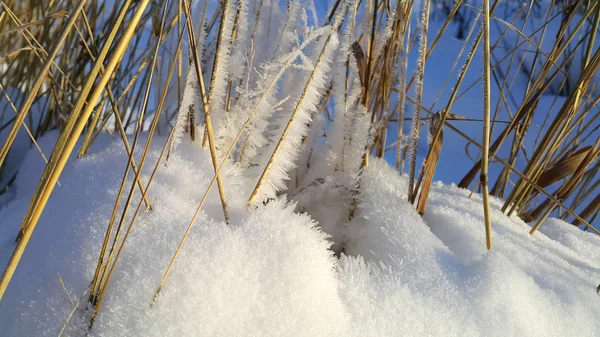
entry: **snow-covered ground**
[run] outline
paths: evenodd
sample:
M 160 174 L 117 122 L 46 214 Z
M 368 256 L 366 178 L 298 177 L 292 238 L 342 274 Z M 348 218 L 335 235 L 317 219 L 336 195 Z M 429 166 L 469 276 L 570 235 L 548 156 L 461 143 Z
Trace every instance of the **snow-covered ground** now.
M 249 162 L 224 168 L 223 179 L 231 217 L 229 225 L 225 225 L 216 187 L 211 192 L 159 297 L 153 302 L 154 293 L 197 206 L 214 174 L 209 154 L 197 144 L 181 141 L 167 164 L 163 160 L 147 195 L 154 209 L 141 213 L 123 250 L 93 328 L 88 331 L 87 294 L 127 160 L 122 142 L 101 134 L 85 158 L 71 158 L 54 191 L 0 305 L 0 336 L 58 336 L 62 329 L 66 336 L 438 336 L 600 336 L 600 296 L 595 292 L 600 279 L 600 238 L 556 219 L 548 219 L 534 236 L 529 235 L 530 226 L 515 216 L 509 218 L 500 211 L 502 200 L 492 199 L 493 251 L 486 251 L 481 197 L 450 184 L 434 183 L 423 218 L 406 201 L 407 179 L 383 160 L 372 158 L 362 177 L 355 218 L 348 220 L 353 172 L 344 177 L 332 168 L 338 160 L 334 135 L 321 140 L 319 128 L 313 126 L 308 136 L 315 148 L 305 147 L 277 170 L 280 185 L 286 173 L 299 181 L 287 185 L 287 194 L 247 210 L 246 203 L 269 156 L 262 156 L 255 167 Z M 0 198 L 0 271 L 4 268 L 15 246 L 15 238 L 45 164 L 36 149 L 27 150 L 29 138 L 21 131 L 0 184 L 17 171 L 16 180 Z M 445 105 L 467 51 L 451 70 L 464 42 L 454 39 L 453 25 L 432 54 L 425 71 L 424 105 L 436 110 Z M 465 140 L 448 130 L 435 178 L 446 182 L 457 181 L 473 164 L 464 154 Z M 481 85 L 477 85 L 455 101 L 453 113 L 472 118 L 480 118 Z M 273 91 L 260 108 L 285 121 L 297 102 L 286 101 Z M 283 77 L 281 91 L 299 97 L 311 67 L 300 68 L 296 76 Z M 141 180 L 147 182 L 166 139 L 155 136 Z M 548 110 L 557 111 L 564 98 L 543 97 L 533 122 L 541 125 Z M 519 73 L 512 87 L 515 98 L 507 103 L 513 113 L 526 86 L 526 77 Z M 481 75 L 481 56 L 477 54 L 462 86 L 467 87 Z M 481 138 L 481 124 L 473 122 L 452 122 L 475 139 Z M 51 131 L 38 141 L 48 157 L 59 134 Z M 219 140 L 229 142 L 244 118 L 236 118 Z M 301 53 L 289 39 L 288 54 L 277 55 L 275 66 L 281 66 L 291 53 Z M 270 41 L 257 39 L 257 59 L 269 52 Z M 267 142 L 258 131 L 252 140 L 257 148 L 247 151 L 258 153 Z M 304 58 L 315 59 L 320 49 L 308 44 Z M 322 44 L 323 29 L 305 35 Z M 235 76 L 240 72 L 240 54 L 230 65 Z M 432 21 L 430 31 L 431 41 L 442 23 Z M 426 137 L 421 137 L 420 159 L 426 150 Z M 559 21 L 549 25 L 549 37 L 558 29 Z M 508 119 L 506 107 L 500 107 L 500 120 Z M 313 123 L 336 128 L 315 116 Z M 410 54 L 410 72 L 414 70 L 416 54 Z M 433 105 L 449 73 L 449 83 Z M 395 151 L 389 151 L 385 158 L 393 163 Z M 526 145 L 533 148 L 534 136 L 527 137 Z M 270 155 L 274 141 L 261 151 Z M 522 168 L 526 161 L 520 157 L 515 166 Z M 492 177 L 502 167 L 492 164 Z M 140 200 L 137 192 L 132 203 L 134 209 Z M 355 165 L 363 153 L 353 153 Z M 506 40 L 509 46 L 515 34 L 508 34 Z M 491 33 L 498 38 L 503 26 Z M 256 105 L 256 97 L 249 95 L 248 101 Z M 257 84 L 265 87 L 270 77 Z M 275 182 L 268 195 L 275 195 Z M 333 75 L 339 70 L 332 61 Z M 197 99 L 190 90 L 188 100 Z M 306 164 L 294 169 L 294 162 Z M 248 106 L 239 113 L 249 114 Z M 0 131 L 0 144 L 6 135 Z M 499 59 L 505 50 L 498 48 Z
M 507 218 L 499 209 L 500 201 L 492 201 L 494 250 L 486 252 L 480 196 L 448 185 L 434 184 L 427 212 L 422 219 L 406 201 L 406 180 L 384 161 L 373 159 L 363 178 L 357 217 L 335 229 L 343 234 L 346 249 L 339 259 L 333 254 L 328 236 L 308 215 L 295 212 L 295 206 L 282 198 L 251 210 L 244 208 L 251 189 L 238 168 L 228 167 L 224 180 L 232 216 L 229 227 L 223 221 L 218 196 L 214 191 L 196 223 L 158 300 L 151 306 L 153 295 L 182 235 L 212 175 L 208 153 L 199 146 L 181 144 L 166 166 L 160 169 L 148 194 L 154 208 L 138 219 L 123 252 L 90 336 L 499 336 L 595 336 L 600 334 L 600 301 L 595 288 L 600 279 L 600 238 L 558 220 L 549 219 L 533 237 L 528 234 L 529 226 L 516 217 Z M 1 336 L 58 336 L 75 304 L 82 301 L 67 325 L 66 336 L 83 336 L 89 320 L 84 294 L 90 282 L 127 157 L 121 142 L 100 139 L 87 157 L 71 161 L 61 179 L 62 186 L 54 192 L 0 306 Z M 0 210 L 0 265 L 4 265 L 14 247 L 14 238 L 42 168 L 40 154 L 30 149 L 16 181 L 17 197 Z M 164 139 L 155 140 L 149 163 L 157 162 Z M 57 136 L 52 133 L 41 140 L 42 147 L 49 151 Z M 148 163 L 144 178 L 146 182 L 153 165 Z M 59 284 L 57 273 L 64 282 L 66 290 Z

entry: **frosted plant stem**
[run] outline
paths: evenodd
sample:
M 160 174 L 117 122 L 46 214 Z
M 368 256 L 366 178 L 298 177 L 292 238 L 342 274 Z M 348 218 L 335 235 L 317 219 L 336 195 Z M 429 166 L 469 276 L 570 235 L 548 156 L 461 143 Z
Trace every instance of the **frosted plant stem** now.
M 405 154 L 403 150 L 403 123 L 405 110 L 406 96 L 406 81 L 408 61 L 408 42 L 404 48 L 405 41 L 405 36 L 410 37 L 410 19 L 407 25 L 407 31 L 400 39 L 402 54 L 400 69 L 400 77 L 398 86 L 400 90 L 398 100 L 399 107 L 398 116 L 398 125 L 397 123 L 398 133 L 397 135 L 398 143 L 396 150 L 396 170 L 397 168 L 402 174 L 404 170 L 403 160 L 401 159 Z M 410 18 L 412 9 L 409 9 L 407 17 Z
M 375 40 L 376 29 L 377 23 L 378 0 L 374 0 L 374 4 L 369 0 L 369 4 L 373 9 L 372 18 L 371 33 L 368 39 L 368 44 L 367 65 L 365 73 L 364 96 L 362 97 L 363 103 L 367 112 L 369 111 L 371 102 L 370 103 L 369 97 L 371 78 L 371 73 L 373 69 L 373 64 Z M 367 142 L 363 159 L 363 166 L 368 168 L 369 164 L 370 146 L 369 142 Z M 372 127 L 375 121 L 376 113 L 375 107 L 372 108 L 371 115 L 370 125 L 373 129 L 372 128 L 372 132 L 375 132 L 375 128 Z
M 221 87 L 221 79 L 227 76 L 228 61 L 225 59 L 229 58 L 229 51 L 231 39 L 227 38 L 230 12 L 230 0 L 220 1 L 222 8 L 218 33 L 216 42 L 215 53 L 210 84 L 209 89 L 208 96 L 201 92 L 206 119 L 213 119 L 209 115 L 215 113 L 216 125 L 209 124 L 207 121 L 202 144 L 205 148 L 208 140 L 210 147 L 214 147 L 216 152 L 216 146 L 214 143 L 213 126 L 216 126 L 218 131 L 220 125 L 224 118 L 223 111 L 218 111 L 220 108 L 220 101 L 224 93 Z M 223 204 L 226 222 L 228 222 L 227 207 Z M 226 200 L 221 186 L 219 190 L 221 195 L 222 200 Z M 214 163 L 215 170 L 218 165 L 215 154 Z M 205 91 L 203 82 L 200 82 L 201 91 Z M 210 145 L 211 140 L 207 138 L 212 138 L 213 145 Z M 221 64 L 226 64 L 223 70 Z M 196 53 L 195 47 L 192 53 Z
M 221 171 L 231 154 L 234 148 L 255 113 L 259 111 L 259 107 L 266 98 L 271 89 L 272 89 L 288 67 L 289 67 L 292 61 L 297 57 L 297 53 L 292 53 L 287 59 L 284 66 L 280 70 L 274 77 L 272 81 L 263 92 L 242 126 L 239 130 L 218 167 L 215 171 L 215 174 L 209 184 L 206 191 L 201 200 L 174 254 L 168 267 L 167 268 L 159 286 L 157 289 L 153 298 L 153 302 L 156 300 L 162 289 L 167 279 L 182 248 L 184 243 L 188 236 L 214 184 L 217 181 Z M 304 43 L 301 47 L 305 46 Z
M 413 119 L 410 142 L 410 164 L 409 173 L 408 196 L 409 202 L 414 203 L 413 195 L 417 194 L 414 191 L 417 154 L 420 125 L 419 117 L 422 104 L 422 97 L 424 77 L 426 52 L 427 48 L 427 40 L 429 19 L 430 1 L 428 0 L 423 0 L 422 3 L 419 25 L 419 53 L 417 73 L 416 98 L 416 104 L 413 110 Z
M 478 44 L 473 44 L 467 56 L 467 59 L 459 73 L 458 78 L 450 96 L 448 102 L 445 107 L 442 111 L 440 117 L 440 123 L 441 127 L 436 130 L 431 141 L 431 144 L 436 144 L 438 138 L 442 136 L 442 132 L 443 126 L 454 102 L 459 89 L 463 81 L 467 71 L 474 57 Z M 411 198 L 416 201 L 417 194 L 425 172 L 422 170 L 417 181 L 416 186 L 413 192 L 415 194 Z M 430 146 L 428 150 L 427 154 L 425 158 L 425 163 L 429 162 L 429 159 L 433 152 L 434 147 Z M 477 36 L 476 40 L 480 39 L 482 33 L 480 31 Z M 477 15 L 476 20 L 479 19 Z
M 329 34 L 325 42 L 309 79 L 292 114 L 272 154 L 247 203 L 247 207 L 251 207 L 259 192 L 264 182 L 267 175 L 272 167 L 277 156 L 293 124 L 296 117 L 299 113 L 313 82 L 317 71 L 319 69 L 325 58 L 325 54 L 333 35 L 336 34 L 338 28 L 341 22 L 343 15 L 340 14 L 334 23 L 333 29 Z

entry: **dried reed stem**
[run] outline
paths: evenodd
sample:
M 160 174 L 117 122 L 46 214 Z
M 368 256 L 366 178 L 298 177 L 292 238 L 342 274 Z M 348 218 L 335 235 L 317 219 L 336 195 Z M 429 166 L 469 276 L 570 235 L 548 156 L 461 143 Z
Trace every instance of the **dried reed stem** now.
M 53 63 L 55 58 L 69 34 L 86 2 L 86 0 L 80 0 L 79 4 L 78 4 L 57 40 L 52 50 L 47 57 L 42 69 L 39 74 L 37 79 L 34 84 L 21 108 L 13 125 L 0 151 L 0 167 L 2 166 L 10 148 L 12 145 L 17 135 L 19 129 L 23 123 L 27 114 L 37 95 Z M 0 286 L 0 298 L 3 291 Z
M 61 149 L 64 143 L 64 149 L 60 153 L 53 153 L 44 173 L 44 178 L 40 181 L 38 188 L 42 185 L 39 198 L 32 199 L 31 215 L 24 220 L 23 233 L 0 280 L 0 301 L 10 281 L 33 232 L 51 194 L 58 178 L 64 167 L 94 107 L 89 103 L 81 113 L 81 117 L 72 132 L 63 132 L 55 148 Z M 127 27 L 114 51 L 114 55 L 110 59 L 105 74 L 101 77 L 94 90 L 90 95 L 89 101 L 94 102 L 99 98 L 110 77 L 121 59 L 129 43 L 147 5 L 150 0 L 141 0 L 138 8 L 129 21 Z M 103 48 L 95 67 L 99 72 L 99 65 L 103 62 L 114 39 L 122 18 L 114 26 L 109 39 Z M 72 113 L 69 119 L 75 124 L 80 113 Z M 123 17 L 129 6 L 128 0 L 122 8 Z M 84 99 L 80 99 L 76 105 L 78 109 L 82 108 Z M 95 78 L 90 76 L 87 83 L 91 87 Z
M 488 179 L 489 147 L 490 141 L 490 107 L 491 103 L 490 92 L 490 40 L 490 15 L 489 0 L 483 0 L 483 67 L 484 111 L 483 133 L 482 166 L 480 178 L 482 189 L 485 228 L 486 234 L 486 246 L 488 250 L 492 250 L 492 234 L 490 214 Z
M 188 32 L 189 42 L 192 48 L 193 62 L 200 86 L 200 90 L 205 116 L 205 121 L 206 133 L 208 140 L 211 158 L 215 172 L 216 172 L 218 165 L 218 161 L 217 154 L 213 132 L 209 103 L 207 99 L 205 87 L 200 64 L 201 61 L 198 55 L 194 30 L 194 29 L 190 19 L 188 22 Z M 217 174 L 217 185 L 225 221 L 228 224 L 229 218 L 226 197 L 220 175 Z M 224 24 L 226 21 L 229 14 L 228 5 L 228 0 L 226 0 L 224 4 L 222 4 L 223 10 L 219 36 L 224 35 Z M 187 17 L 191 17 L 191 12 L 189 6 L 189 0 L 185 0 L 185 9 Z M 211 88 L 215 82 L 216 74 L 213 74 L 213 77 L 211 81 Z M 218 53 L 216 53 L 215 65 L 218 61 Z

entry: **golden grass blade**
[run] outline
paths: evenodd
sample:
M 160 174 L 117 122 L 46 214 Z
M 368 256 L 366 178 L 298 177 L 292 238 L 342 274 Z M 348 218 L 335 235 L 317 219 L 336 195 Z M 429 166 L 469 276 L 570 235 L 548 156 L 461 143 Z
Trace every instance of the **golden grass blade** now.
M 34 136 L 25 122 L 22 123 L 23 127 L 27 133 L 30 139 L 42 157 L 45 163 L 47 164 L 48 160 L 43 152 L 40 147 Z M 18 111 L 10 97 L 9 97 L 1 83 L 0 84 L 0 90 L 12 109 L 18 115 Z
M 189 40 L 192 50 L 193 62 L 200 86 L 200 90 L 205 116 L 206 135 L 207 135 L 213 166 L 216 172 L 218 165 L 218 161 L 215 143 L 213 133 L 211 117 L 201 68 L 195 36 L 194 29 L 190 19 L 188 22 L 188 34 Z M 225 222 L 228 223 L 229 219 L 226 197 L 220 176 L 217 176 L 217 183 Z M 228 13 L 228 2 L 223 5 L 222 23 L 226 22 Z M 184 0 L 185 9 L 187 17 L 191 17 L 190 5 L 188 0 Z M 215 78 L 213 75 L 213 82 Z
M 94 137 L 91 137 L 98 123 L 104 105 L 107 99 L 111 104 L 116 123 L 116 127 L 120 134 L 128 156 L 132 151 L 125 133 L 120 116 L 120 113 L 110 84 L 107 84 L 107 94 L 103 101 L 102 105 L 98 108 L 95 116 L 90 125 L 88 132 L 83 141 L 79 154 L 80 157 L 86 154 L 89 148 L 103 129 L 108 131 L 104 123 L 109 120 L 107 118 L 100 127 Z M 95 45 L 95 41 L 93 37 L 93 33 L 86 18 L 88 16 L 84 13 L 83 17 L 90 37 L 93 45 Z M 135 175 L 137 176 L 138 170 L 135 160 L 132 157 L 131 166 Z M 138 177 L 136 181 L 140 190 L 141 194 L 144 194 L 143 184 Z M 96 62 L 96 58 L 88 46 L 86 49 L 92 61 Z M 149 200 L 145 197 L 144 202 L 147 208 L 151 209 L 151 205 Z M 78 28 L 78 32 L 82 38 L 83 43 L 87 47 L 87 44 Z M 102 75 L 105 70 L 101 65 L 99 73 Z
M 74 305 L 72 309 L 66 319 L 58 335 L 58 337 L 64 336 L 63 335 L 63 334 L 68 324 L 79 307 L 82 301 L 82 297 L 83 299 L 86 295 L 88 291 L 87 289 L 86 289 L 83 294 L 79 301 L 78 301 L 76 305 Z
M 424 215 L 426 208 L 427 200 L 435 171 L 441 153 L 443 142 L 443 124 L 439 113 L 432 117 L 430 124 L 430 137 L 432 137 L 432 143 L 430 144 L 431 154 L 425 162 L 422 172 L 424 172 L 424 178 L 417 206 L 417 210 L 420 215 Z
M 113 41 L 129 7 L 131 0 L 127 0 L 124 4 L 119 16 L 116 20 L 113 28 L 111 31 L 107 41 L 100 54 L 97 61 L 92 68 L 82 89 L 80 90 L 79 95 L 65 126 L 51 154 L 50 161 L 47 165 L 39 182 L 21 227 L 17 236 L 17 241 L 19 241 L 30 222 L 30 218 L 35 208 L 39 206 L 38 200 L 48 186 L 50 179 L 56 167 L 65 145 L 72 133 L 72 131 L 76 124 L 84 106 L 87 102 L 88 95 L 94 85 L 95 79 L 102 67 L 102 63 L 106 57 L 109 51 Z M 86 106 L 93 110 L 93 103 Z M 81 122 L 85 123 L 87 118 Z
M 598 154 L 597 148 L 600 143 L 600 137 L 598 137 L 592 151 L 588 151 L 585 158 L 581 161 L 573 175 L 573 176 L 564 183 L 555 194 L 558 200 L 564 200 L 571 194 L 575 187 L 583 177 L 587 168 L 596 158 Z M 535 226 L 531 230 L 529 235 L 533 235 L 546 219 L 554 209 L 555 205 L 547 208 L 548 200 L 533 212 L 540 213 L 545 209 L 547 210 L 544 213 L 538 220 Z M 537 214 L 532 216 L 537 217 Z
M 565 205 L 559 200 L 539 186 L 522 173 L 502 159 L 494 154 L 493 155 L 494 159 L 506 167 L 537 190 L 542 194 L 549 198 L 554 204 L 560 207 L 580 222 L 589 229 L 598 235 L 600 235 L 600 231 L 592 226 L 567 206 Z M 455 127 L 449 123 L 446 123 L 446 126 L 464 138 L 477 147 L 481 149 L 483 148 L 483 146 Z
M 54 152 L 50 160 L 53 167 L 47 165 L 45 174 L 49 174 L 46 179 L 41 180 L 38 186 L 43 186 L 40 192 L 40 197 L 33 200 L 31 215 L 24 220 L 22 236 L 17 245 L 0 280 L 0 301 L 4 293 L 32 234 L 57 180 L 65 165 L 93 109 L 93 104 L 88 104 L 82 113 L 77 124 L 71 133 L 62 132 L 56 147 L 61 148 L 60 144 L 61 140 L 65 145 L 58 158 L 54 161 L 53 160 L 58 154 Z M 105 86 L 124 53 L 129 43 L 147 5 L 150 0 L 141 0 L 138 8 L 134 14 L 130 19 L 127 27 L 114 51 L 114 53 L 106 67 L 106 72 L 100 79 L 93 92 L 90 94 L 89 101 L 94 102 L 99 98 Z M 120 25 L 121 18 L 113 28 L 114 35 L 105 45 L 96 64 L 99 71 L 99 66 L 104 60 L 111 45 L 110 41 L 113 39 Z M 129 0 L 122 8 L 123 15 L 129 6 Z M 77 113 L 72 113 L 70 119 L 76 120 L 78 115 Z M 88 81 L 90 86 L 94 80 L 92 76 Z M 83 99 L 80 100 L 79 110 L 83 104 Z
M 141 111 L 138 118 L 138 123 L 133 143 L 128 158 L 128 162 L 113 211 L 107 230 L 97 266 L 90 293 L 90 297 L 92 297 L 92 305 L 97 303 L 98 290 L 101 297 L 109 281 L 106 267 L 103 271 L 102 276 L 99 276 L 99 271 L 104 267 L 102 262 L 106 253 L 107 245 L 109 239 L 111 235 L 123 190 L 127 181 L 127 176 L 134 156 L 134 152 L 140 135 L 143 130 L 143 121 L 147 110 L 149 97 L 153 81 L 153 76 L 157 66 L 159 53 L 160 49 L 168 5 L 169 1 L 166 1 L 163 7 L 163 11 L 159 34 L 154 50 L 153 55 L 149 78 L 145 90 Z M 148 151 L 152 141 L 164 102 L 165 97 L 173 70 L 176 63 L 174 58 L 171 64 L 169 76 L 162 96 L 153 119 L 142 155 L 139 162 L 139 169 L 135 174 L 134 181 L 140 181 L 140 175 L 143 168 Z M 116 231 L 111 248 L 108 254 L 106 266 L 111 262 L 116 244 L 119 242 L 121 231 L 131 204 L 135 190 L 133 185 L 128 193 Z M 147 190 L 142 189 L 142 195 L 146 196 Z M 96 312 L 99 306 L 100 305 L 96 305 Z M 181 39 L 178 46 L 181 47 Z M 97 285 L 96 289 L 93 285 Z M 116 263 L 116 258 L 113 263 Z
M 592 80 L 595 73 L 600 66 L 600 50 L 598 50 L 590 62 L 583 71 L 576 90 L 570 95 L 561 108 L 545 136 L 533 155 L 524 172 L 533 181 L 537 180 L 550 156 L 549 154 L 553 153 L 566 135 L 564 131 L 574 118 L 581 102 L 582 91 L 584 92 Z M 531 188 L 520 179 L 512 190 L 503 207 L 504 212 L 511 204 L 512 206 L 508 212 L 509 215 L 522 205 Z
M 538 76 L 531 90 L 528 91 L 523 103 L 509 124 L 498 137 L 491 146 L 490 152 L 496 154 L 501 145 L 515 127 L 517 123 L 531 113 L 536 106 L 541 96 L 543 95 L 559 73 L 564 73 L 564 66 L 566 62 L 558 66 L 555 61 L 564 51 L 570 41 L 577 34 L 572 34 L 563 45 L 556 45 L 550 54 L 543 53 L 548 57 L 541 72 L 546 76 Z M 479 160 L 463 178 L 458 186 L 462 188 L 468 188 L 474 178 L 481 168 L 481 160 Z M 577 25 L 576 30 L 580 28 L 586 20 L 584 16 Z M 527 42 L 531 43 L 531 39 L 527 38 L 516 47 L 518 47 Z M 555 71 L 550 75 L 547 74 L 551 67 L 555 67 Z M 581 88 L 580 83 L 577 83 L 576 86 Z M 565 32 L 561 32 L 561 36 Z M 537 30 L 542 30 L 542 27 Z
M 581 218 L 585 219 L 592 215 L 593 213 L 598 211 L 600 208 L 600 194 L 597 194 L 595 198 L 589 203 L 581 213 L 580 216 Z M 578 219 L 574 219 L 572 223 L 575 226 L 579 226 L 582 222 Z
M 24 120 L 39 91 L 54 60 L 75 23 L 82 9 L 86 2 L 86 0 L 80 0 L 67 24 L 65 25 L 52 50 L 49 54 L 46 61 L 26 99 L 18 113 L 17 119 L 13 125 L 0 151 L 0 167 L 2 166 L 10 148 L 11 147 Z
M 90 321 L 90 328 L 92 327 L 104 298 L 109 283 L 115 269 L 116 263 L 121 255 L 122 251 L 134 225 L 138 214 L 141 208 L 142 202 L 140 201 L 125 233 L 115 256 L 114 260 L 107 273 L 105 282 L 98 296 Z M 174 134 L 175 128 L 172 128 L 169 135 L 166 140 L 145 189 L 143 197 L 146 197 L 146 194 L 150 187 L 157 172 L 163 157 Z
M 566 155 L 558 162 L 544 171 L 537 181 L 537 185 L 544 188 L 560 180 L 561 180 L 574 173 L 587 156 L 589 152 L 593 150 L 593 146 L 587 146 Z
M 85 136 L 82 145 L 78 154 L 79 158 L 80 157 L 84 156 L 87 152 L 91 143 L 90 141 L 98 124 L 100 117 L 108 99 L 106 96 L 102 99 L 102 103 L 98 107 L 88 127 L 88 131 Z
M 35 49 L 32 47 L 23 47 L 25 48 L 20 48 L 16 50 L 12 51 L 12 52 L 2 57 L 0 57 L 0 64 L 8 62 L 10 60 L 15 58 L 25 51 L 32 51 Z
M 7 35 L 11 33 L 17 32 L 24 29 L 28 29 L 30 27 L 42 24 L 43 23 L 48 20 L 63 17 L 68 15 L 68 11 L 59 11 L 59 12 L 51 14 L 41 19 L 21 25 L 17 27 L 10 29 L 6 31 L 0 32 L 0 37 L 4 36 L 2 35 Z

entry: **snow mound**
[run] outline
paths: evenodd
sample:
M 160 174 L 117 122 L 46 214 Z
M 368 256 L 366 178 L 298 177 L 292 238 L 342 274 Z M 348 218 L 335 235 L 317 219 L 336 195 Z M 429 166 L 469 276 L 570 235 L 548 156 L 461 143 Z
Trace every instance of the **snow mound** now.
M 152 210 L 139 220 L 120 260 L 102 308 L 92 331 L 92 336 L 139 336 L 254 335 L 258 336 L 303 335 L 340 335 L 349 318 L 337 294 L 335 262 L 325 235 L 308 216 L 294 213 L 293 206 L 280 199 L 249 212 L 241 212 L 247 193 L 231 193 L 232 221 L 230 227 L 214 219 L 222 218 L 218 196 L 212 195 L 189 237 L 164 288 L 155 304 L 151 306 L 153 295 L 188 223 L 209 182 L 210 158 L 201 148 L 188 145 L 186 158 L 176 155 L 170 159 L 168 167 L 160 171 L 151 189 Z M 123 169 L 120 164 L 127 158 L 122 146 L 117 142 L 103 151 L 73 162 L 40 222 L 0 308 L 0 325 L 8 336 L 57 336 L 72 308 L 69 296 L 76 301 L 81 297 L 90 282 Z M 2 263 L 7 260 L 13 247 L 14 236 L 29 200 L 18 200 L 1 212 L 0 236 L 2 244 Z M 235 170 L 230 169 L 224 176 L 227 191 L 247 191 Z M 86 329 L 84 309 L 69 322 L 68 332 L 78 336 Z M 60 205 L 76 205 L 75 214 L 62 211 Z M 68 288 L 68 296 L 57 281 L 58 272 Z M 157 162 L 159 151 L 158 147 L 151 155 L 150 162 Z
M 579 230 L 559 220 L 549 219 L 533 237 L 528 234 L 529 225 L 514 217 L 506 217 L 500 210 L 501 201 L 493 200 L 492 210 L 494 251 L 485 251 L 481 198 L 453 186 L 434 184 L 425 217 L 421 217 L 406 201 L 406 179 L 382 160 L 373 158 L 364 173 L 356 216 L 348 223 L 318 225 L 308 214 L 300 213 L 283 196 L 251 210 L 244 208 L 252 186 L 237 167 L 228 166 L 223 174 L 231 215 L 230 226 L 224 224 L 217 191 L 211 193 L 158 299 L 151 305 L 155 290 L 213 174 L 209 156 L 199 145 L 183 143 L 158 173 L 148 194 L 154 209 L 139 217 L 120 259 L 96 321 L 88 336 L 531 336 L 600 335 L 600 301 L 594 289 L 600 280 L 600 237 Z M 66 326 L 66 336 L 85 336 L 89 317 L 84 294 L 93 275 L 101 244 L 124 169 L 126 154 L 120 141 L 102 141 L 87 157 L 71 160 L 40 221 L 0 307 L 0 330 L 3 336 L 57 336 L 80 298 L 82 302 Z M 3 268 L 14 247 L 14 237 L 29 203 L 32 187 L 26 183 L 37 180 L 41 170 L 21 170 L 16 181 L 16 198 L 0 211 L 0 263 Z M 164 139 L 155 139 L 141 179 L 146 182 L 159 155 Z M 333 255 L 330 231 L 343 240 L 344 252 L 338 260 Z M 24 157 L 24 167 L 39 167 L 39 154 L 35 157 L 31 152 Z M 323 189 L 315 200 L 326 200 Z M 51 143 L 56 139 L 50 135 L 45 141 Z M 66 289 L 57 280 L 59 273 Z

